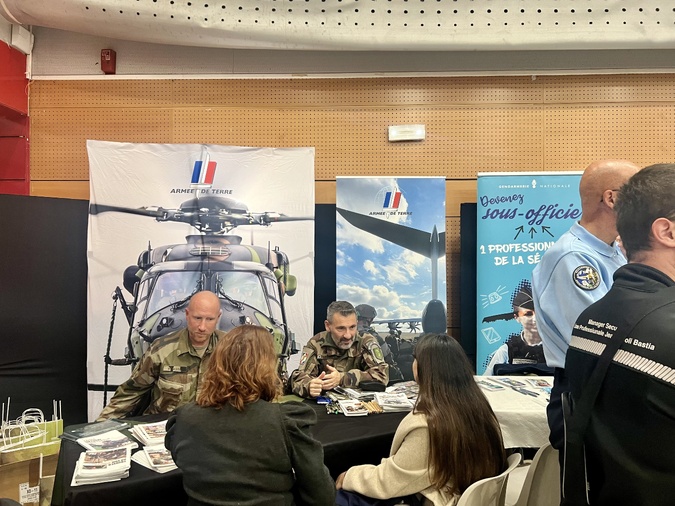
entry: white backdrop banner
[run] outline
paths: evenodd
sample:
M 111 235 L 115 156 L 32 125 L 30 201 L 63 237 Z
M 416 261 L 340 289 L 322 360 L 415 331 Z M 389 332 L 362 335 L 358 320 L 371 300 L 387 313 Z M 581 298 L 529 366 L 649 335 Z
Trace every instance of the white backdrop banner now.
M 189 144 L 139 144 L 91 141 L 87 142 L 90 167 L 90 213 L 88 231 L 88 379 L 89 385 L 102 385 L 104 381 L 104 363 L 115 287 L 120 287 L 127 301 L 133 301 L 133 296 L 122 287 L 125 268 L 136 266 L 141 254 L 163 251 L 166 259 L 174 252 L 185 247 L 191 236 L 204 247 L 204 237 L 230 236 L 228 243 L 235 244 L 239 237 L 243 247 L 228 247 L 228 254 L 241 250 L 256 258 L 258 266 L 268 263 L 270 257 L 278 258 L 275 247 L 287 255 L 291 274 L 297 274 L 297 289 L 294 295 L 285 297 L 287 320 L 300 348 L 312 335 L 314 272 L 314 148 L 260 148 Z M 118 309 L 110 353 L 111 358 L 123 358 L 125 351 L 129 327 L 122 311 Z M 108 383 L 118 385 L 129 377 L 132 368 L 112 366 Z M 102 408 L 102 392 L 89 392 L 89 419 L 95 418 Z M 191 209 L 214 218 L 186 219 L 184 210 L 189 202 Z M 289 362 L 289 371 L 297 366 L 298 355 L 294 355 Z M 218 230 L 219 223 L 228 223 L 225 230 Z M 300 218 L 296 221 L 283 221 L 288 218 Z M 156 265 L 164 260 L 153 258 Z

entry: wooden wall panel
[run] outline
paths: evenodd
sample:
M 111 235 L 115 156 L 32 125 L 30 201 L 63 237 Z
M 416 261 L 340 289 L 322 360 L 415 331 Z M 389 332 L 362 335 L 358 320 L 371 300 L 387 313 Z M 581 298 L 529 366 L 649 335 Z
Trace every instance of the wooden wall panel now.
M 570 104 L 587 103 L 615 103 L 638 102 L 672 102 L 675 98 L 675 81 L 672 74 L 630 74 L 626 75 L 584 75 L 559 77 L 561 76 L 537 76 L 536 80 L 543 84 L 543 96 L 545 103 L 566 103 Z
M 590 161 L 602 158 L 626 158 L 640 166 L 661 162 L 675 161 L 675 104 L 641 104 L 629 103 L 609 105 L 567 105 L 547 106 L 544 113 L 545 160 L 543 164 L 547 170 L 583 170 Z
M 448 303 L 447 312 L 449 326 L 454 327 L 459 327 L 460 313 L 460 218 L 446 218 L 446 277 L 447 299 Z M 473 305 L 474 301 L 467 301 Z M 461 336 L 457 335 L 455 337 L 459 338 Z
M 31 84 L 31 195 L 88 199 L 88 167 L 85 142 L 87 138 L 126 142 L 205 143 L 276 147 L 311 146 L 316 148 L 315 178 L 317 203 L 335 203 L 335 177 L 345 175 L 402 176 L 444 176 L 446 180 L 446 248 L 448 324 L 456 332 L 459 325 L 459 204 L 476 200 L 476 173 L 487 171 L 534 171 L 583 170 L 594 158 L 625 157 L 641 165 L 675 160 L 675 75 L 669 74 L 650 75 L 430 77 L 398 77 L 351 79 L 184 79 L 148 80 L 36 81 Z M 420 142 L 388 143 L 388 125 L 425 123 L 428 137 Z
M 55 108 L 67 110 L 83 108 L 90 109 L 94 108 L 117 109 L 123 110 L 136 108 L 165 107 L 174 105 L 175 101 L 173 80 L 66 80 L 44 81 L 32 81 L 30 89 L 31 113 L 37 108 Z
M 87 139 L 128 142 L 171 143 L 172 113 L 170 109 L 150 109 L 116 108 L 106 109 L 90 108 L 37 108 L 31 110 L 31 150 L 30 161 L 31 181 L 52 180 L 89 180 L 86 144 Z
M 380 108 L 299 110 L 295 109 L 202 108 L 176 109 L 174 142 L 269 146 L 316 146 L 315 176 L 317 180 L 334 180 L 336 176 L 366 174 L 377 176 L 443 176 L 451 178 L 475 178 L 476 171 L 503 171 L 540 170 L 543 156 L 542 106 L 478 107 L 461 107 L 404 109 Z M 427 125 L 427 140 L 416 142 L 392 143 L 387 142 L 387 126 L 410 123 Z
M 89 180 L 85 181 L 31 181 L 30 188 L 30 193 L 32 196 L 51 197 L 57 196 L 63 198 L 82 200 L 89 200 L 90 193 Z
M 173 84 L 176 105 L 203 106 L 246 106 L 288 108 L 349 107 L 362 106 L 372 109 L 383 106 L 414 107 L 429 105 L 472 104 L 517 104 L 540 103 L 544 100 L 544 82 L 533 80 L 528 76 L 506 76 L 502 77 L 419 77 L 336 79 L 280 79 L 186 80 L 166 81 Z

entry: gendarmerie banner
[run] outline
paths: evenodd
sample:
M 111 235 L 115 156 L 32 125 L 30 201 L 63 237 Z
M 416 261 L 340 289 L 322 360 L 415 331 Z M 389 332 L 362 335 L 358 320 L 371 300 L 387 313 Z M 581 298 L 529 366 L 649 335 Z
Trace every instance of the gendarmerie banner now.
M 477 334 L 476 367 L 478 374 L 492 374 L 494 365 L 504 363 L 545 362 L 537 329 L 531 290 L 531 273 L 545 252 L 582 215 L 578 190 L 581 172 L 549 172 L 545 173 L 478 173 L 477 215 Z

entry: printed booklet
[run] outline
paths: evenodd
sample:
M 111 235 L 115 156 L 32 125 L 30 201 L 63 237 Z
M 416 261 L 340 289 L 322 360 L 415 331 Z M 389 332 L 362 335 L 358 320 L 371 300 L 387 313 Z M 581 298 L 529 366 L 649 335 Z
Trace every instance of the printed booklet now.
M 138 447 L 138 444 L 118 430 L 113 430 L 97 435 L 79 438 L 76 442 L 88 450 L 110 450 L 118 448 L 129 447 L 133 449 Z
M 483 389 L 487 391 L 494 391 L 505 390 L 504 386 L 493 382 L 487 379 L 477 378 L 475 380 L 478 386 Z
M 110 450 L 91 450 L 83 452 L 77 462 L 73 476 L 71 486 L 76 486 L 86 484 L 101 483 L 119 480 L 128 477 L 131 463 L 131 447 L 124 447 Z
M 415 404 L 407 397 L 405 393 L 383 393 L 379 392 L 375 394 L 375 400 L 384 411 L 385 412 L 390 412 L 411 411 Z
M 153 470 L 160 472 L 164 472 L 175 469 L 177 468 L 174 462 L 170 451 L 166 449 L 164 445 L 149 446 L 145 446 L 143 450 L 147 460 Z
M 166 433 L 166 420 L 159 422 L 134 425 L 131 430 L 132 434 L 144 445 L 154 446 L 157 445 L 164 445 L 164 440 Z

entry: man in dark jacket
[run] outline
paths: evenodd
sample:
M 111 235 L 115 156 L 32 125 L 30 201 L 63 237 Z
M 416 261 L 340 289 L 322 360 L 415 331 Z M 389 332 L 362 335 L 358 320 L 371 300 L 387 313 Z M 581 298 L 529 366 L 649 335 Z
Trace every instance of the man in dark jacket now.
M 574 401 L 578 404 L 600 355 L 616 332 L 629 333 L 612 359 L 592 410 L 585 441 L 590 500 L 592 505 L 666 506 L 672 504 L 675 496 L 675 372 L 675 244 L 675 164 L 662 164 L 648 167 L 638 172 L 621 188 L 617 203 L 617 226 L 629 263 L 616 271 L 613 286 L 605 296 L 585 310 L 575 323 L 565 365 Z

